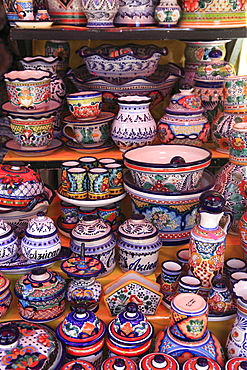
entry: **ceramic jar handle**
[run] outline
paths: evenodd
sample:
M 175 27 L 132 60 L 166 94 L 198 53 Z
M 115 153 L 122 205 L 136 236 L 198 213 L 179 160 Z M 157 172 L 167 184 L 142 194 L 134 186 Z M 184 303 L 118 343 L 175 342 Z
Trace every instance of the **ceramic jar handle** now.
M 224 211 L 223 215 L 226 217 L 226 222 L 224 226 L 221 228 L 223 229 L 225 233 L 227 233 L 232 224 L 233 220 L 233 216 L 231 212 L 229 211 Z
M 70 127 L 74 133 L 74 126 L 71 124 L 66 124 L 62 129 L 62 133 L 65 137 L 74 141 L 75 142 L 77 142 L 74 136 L 71 136 L 66 133 L 66 129 Z

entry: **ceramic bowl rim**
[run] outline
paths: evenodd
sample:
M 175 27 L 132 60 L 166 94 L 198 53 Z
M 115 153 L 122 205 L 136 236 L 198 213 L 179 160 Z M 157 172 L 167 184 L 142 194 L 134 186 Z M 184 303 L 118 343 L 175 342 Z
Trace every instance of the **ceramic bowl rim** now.
M 100 98 L 102 95 L 102 93 L 98 91 L 93 90 L 89 90 L 87 91 L 82 91 L 71 93 L 66 95 L 66 99 L 69 100 L 84 100 L 90 98 Z
M 52 73 L 41 70 L 33 70 L 25 69 L 27 70 L 15 71 L 11 71 L 3 75 L 4 78 L 6 83 L 11 82 L 20 82 L 24 84 L 26 84 L 32 81 L 38 82 L 44 80 L 50 80 L 51 78 L 51 74 Z M 17 76 L 14 78 L 10 76 L 7 76 L 16 73 L 20 75 L 22 74 L 20 73 L 24 74 L 24 71 L 27 75 L 27 77 L 24 78 L 23 76 L 21 79 L 21 76 L 17 77 Z M 28 71 L 29 72 L 31 76 L 33 72 L 33 75 L 35 72 L 38 76 L 40 73 L 40 77 L 34 77 L 36 76 L 28 77 Z
M 20 59 L 21 64 L 22 62 L 22 61 L 26 63 L 37 62 L 44 62 L 51 65 L 56 62 L 58 61 L 62 61 L 62 57 L 58 56 L 57 57 L 53 56 L 49 56 L 38 55 L 34 56 L 27 56 Z

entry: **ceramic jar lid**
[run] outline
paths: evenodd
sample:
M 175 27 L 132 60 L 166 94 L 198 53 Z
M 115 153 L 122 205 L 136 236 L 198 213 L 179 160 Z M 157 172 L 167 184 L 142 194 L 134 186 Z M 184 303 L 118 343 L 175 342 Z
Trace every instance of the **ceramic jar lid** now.
M 0 323 L 0 366 L 1 370 L 14 369 L 21 369 L 19 368 L 27 369 L 32 368 L 46 370 L 59 370 L 64 358 L 64 353 L 63 346 L 57 338 L 53 330 L 47 326 L 40 324 L 34 324 L 26 321 L 16 320 L 17 321 L 5 322 Z
M 54 298 L 61 296 L 61 294 L 65 293 L 66 287 L 66 281 L 57 273 L 55 271 L 49 270 L 43 267 L 33 269 L 30 273 L 26 274 L 17 280 L 14 289 L 15 294 L 17 298 L 32 302 L 37 301 L 48 301 Z
M 195 357 L 186 361 L 183 365 L 183 366 L 182 370 L 221 370 L 221 366 L 215 361 L 212 359 L 211 359 L 204 357 Z
M 73 360 L 75 361 L 70 361 L 68 362 L 59 369 L 61 370 L 95 370 L 95 368 L 90 362 L 82 360 Z
M 177 361 L 172 356 L 162 353 L 150 353 L 143 357 L 140 361 L 138 365 L 139 370 L 154 370 L 158 369 L 167 370 L 179 370 L 179 365 Z
M 97 242 L 105 238 L 111 234 L 111 229 L 110 225 L 105 222 L 96 215 L 91 215 L 87 216 L 84 216 L 82 219 L 71 232 L 71 237 L 76 240 L 78 240 L 85 243 L 93 241 Z
M 101 368 L 101 370 L 135 370 L 137 369 L 137 365 L 136 364 L 132 359 L 122 356 L 113 356 L 108 358 L 102 363 Z
M 46 216 L 44 212 L 38 212 L 36 217 L 33 218 L 29 220 L 27 228 L 24 234 L 28 237 L 41 239 L 41 238 L 53 236 L 54 234 L 58 232 L 58 230 L 54 223 L 54 222 L 50 217 Z
M 86 256 L 82 259 L 81 257 L 73 257 L 66 260 L 61 263 L 61 269 L 69 276 L 79 278 L 89 278 L 98 276 L 99 274 L 103 269 L 103 265 L 98 259 Z
M 118 230 L 118 234 L 122 239 L 127 240 L 140 240 L 150 239 L 156 237 L 158 234 L 158 230 L 150 221 L 146 219 L 144 215 L 140 214 L 134 214 L 130 216 L 130 218 L 126 220 L 119 226 Z
M 247 358 L 243 357 L 236 357 L 228 360 L 225 365 L 225 370 L 246 370 L 247 368 Z
M 184 87 L 180 89 L 179 93 L 174 94 L 171 98 L 169 104 L 167 108 L 165 108 L 165 112 L 173 114 L 197 114 L 202 113 L 204 112 L 204 108 L 203 108 L 201 99 L 198 94 L 194 92 L 194 89 L 190 86 L 185 85 Z

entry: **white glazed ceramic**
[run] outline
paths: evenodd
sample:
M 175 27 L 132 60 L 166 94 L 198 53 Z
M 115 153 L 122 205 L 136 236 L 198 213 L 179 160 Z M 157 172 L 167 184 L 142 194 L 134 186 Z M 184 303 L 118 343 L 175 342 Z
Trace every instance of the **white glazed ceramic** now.
M 18 247 L 18 239 L 11 226 L 2 219 L 0 217 L 0 263 L 8 261 L 15 257 Z
M 81 91 L 83 92 L 78 92 L 67 94 L 66 98 L 70 112 L 76 119 L 81 120 L 91 120 L 97 118 L 101 111 L 102 105 L 102 94 L 97 91 Z

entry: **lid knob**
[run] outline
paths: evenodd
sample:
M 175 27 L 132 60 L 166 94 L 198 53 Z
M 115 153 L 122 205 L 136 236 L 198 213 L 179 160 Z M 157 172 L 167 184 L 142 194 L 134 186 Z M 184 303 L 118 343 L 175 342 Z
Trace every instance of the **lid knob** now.
M 82 370 L 83 368 L 83 366 L 81 364 L 77 363 L 78 364 L 73 364 L 73 367 L 72 365 L 71 370 Z
M 6 349 L 9 345 L 10 347 L 18 341 L 19 335 L 19 330 L 17 326 L 13 323 L 9 323 L 2 325 L 0 328 L 0 348 L 4 346 Z
M 218 192 L 213 190 L 209 190 L 202 193 L 199 198 L 199 202 L 201 207 L 201 209 L 208 211 L 212 213 L 220 213 L 222 212 L 226 202 L 225 198 L 223 197 L 221 193 Z
M 247 370 L 247 361 L 241 361 L 239 367 L 241 369 Z
M 39 268 L 35 268 L 31 270 L 32 275 L 38 276 L 43 275 L 47 272 L 47 268 L 43 267 L 37 267 Z
M 217 59 L 215 58 L 219 59 L 221 58 L 223 54 L 221 50 L 217 49 L 213 49 L 215 50 L 211 50 L 209 53 L 210 60 L 211 58 L 213 59 Z
M 162 354 L 156 354 L 153 359 L 152 363 L 155 368 L 164 368 L 166 366 L 167 362 L 165 356 Z
M 74 305 L 74 310 L 76 313 L 81 315 L 86 313 L 87 312 L 87 308 L 86 304 L 82 303 L 79 303 Z
M 123 369 L 127 366 L 125 366 L 125 361 L 121 358 L 117 358 L 119 359 L 115 359 L 113 366 L 113 368 L 118 370 L 119 369 Z
M 199 357 L 196 362 L 196 367 L 197 369 L 203 367 L 204 369 L 209 367 L 208 360 L 208 359 L 203 357 Z
M 170 164 L 171 164 L 175 167 L 178 165 L 186 163 L 183 157 L 179 156 L 175 156 L 170 160 Z
M 135 302 L 132 302 L 128 303 L 126 307 L 126 311 L 131 314 L 133 314 L 137 312 L 138 310 L 138 306 Z

